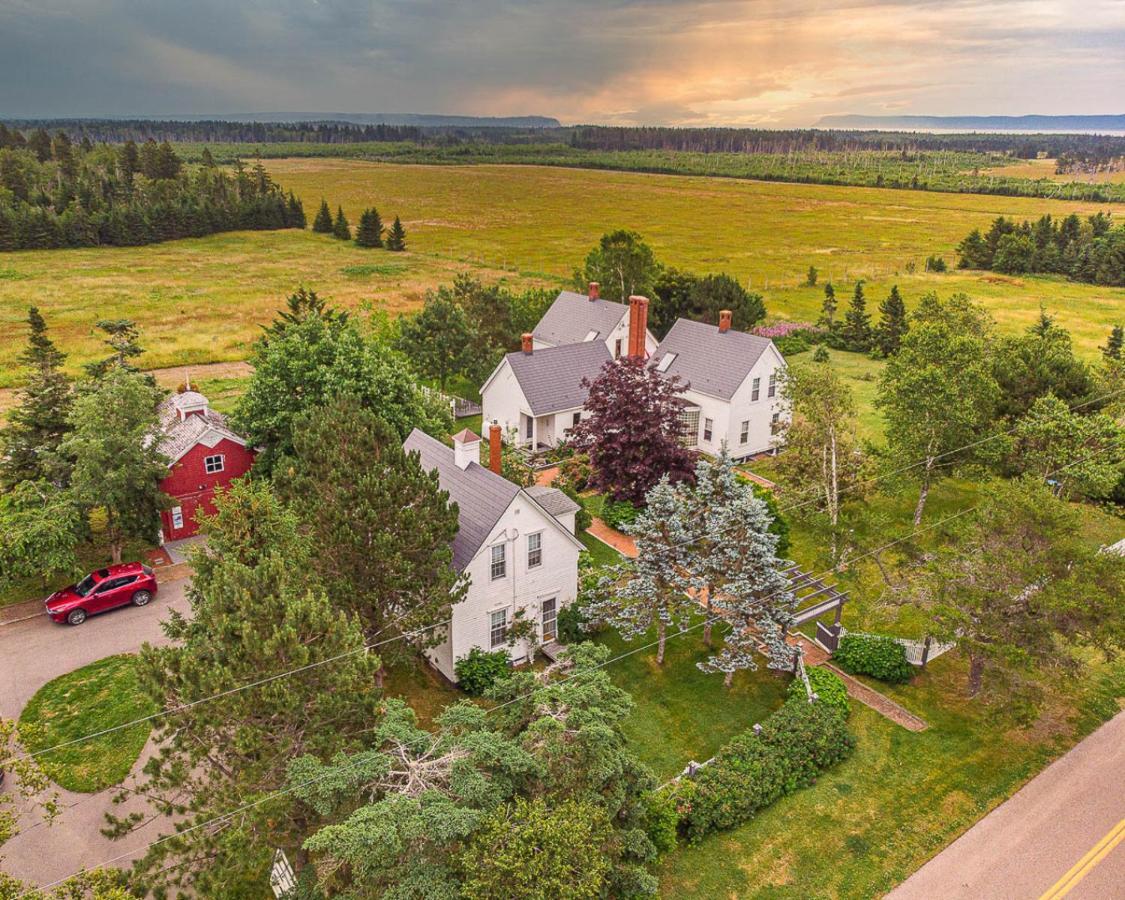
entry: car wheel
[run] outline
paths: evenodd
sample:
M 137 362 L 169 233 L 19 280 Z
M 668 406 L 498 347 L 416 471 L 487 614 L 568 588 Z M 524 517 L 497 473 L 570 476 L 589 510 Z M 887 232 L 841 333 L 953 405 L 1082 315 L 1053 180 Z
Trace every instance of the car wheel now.
M 73 610 L 67 615 L 67 623 L 73 626 L 78 626 L 85 622 L 87 618 L 87 614 L 85 610 L 79 608 Z
M 134 606 L 142 607 L 146 605 L 151 601 L 152 597 L 151 593 L 146 590 L 142 590 L 135 592 L 132 596 L 132 602 Z

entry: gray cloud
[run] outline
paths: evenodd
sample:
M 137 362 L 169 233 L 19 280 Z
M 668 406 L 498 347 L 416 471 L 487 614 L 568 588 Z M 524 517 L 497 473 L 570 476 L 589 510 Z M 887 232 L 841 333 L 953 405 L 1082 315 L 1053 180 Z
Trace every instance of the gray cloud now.
M 807 124 L 827 112 L 1007 113 L 1117 112 L 1125 89 L 1125 4 L 1111 0 L 551 0 L 244 0 L 147 0 L 0 0 L 0 116 L 212 114 L 276 110 L 453 112 L 491 115 L 541 113 L 572 121 L 708 124 Z

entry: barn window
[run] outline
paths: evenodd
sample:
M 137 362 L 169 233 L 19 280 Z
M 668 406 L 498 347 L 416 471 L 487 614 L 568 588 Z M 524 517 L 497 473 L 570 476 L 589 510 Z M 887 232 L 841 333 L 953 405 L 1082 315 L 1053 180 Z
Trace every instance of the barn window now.
M 204 461 L 205 471 L 208 474 L 215 474 L 224 471 L 225 463 L 223 455 L 214 455 L 205 457 Z
M 173 530 L 178 530 L 183 528 L 184 521 L 183 518 L 183 511 L 181 506 L 175 506 L 170 511 Z

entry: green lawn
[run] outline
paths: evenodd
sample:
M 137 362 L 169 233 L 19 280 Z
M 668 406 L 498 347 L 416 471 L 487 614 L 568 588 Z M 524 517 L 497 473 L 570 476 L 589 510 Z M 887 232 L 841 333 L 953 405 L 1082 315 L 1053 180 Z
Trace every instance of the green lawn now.
M 622 561 L 622 556 L 613 548 L 584 531 L 580 531 L 577 535 L 589 554 L 592 562 L 595 566 L 603 566 L 614 565 Z
M 158 708 L 139 688 L 133 655 L 119 655 L 105 658 L 53 680 L 38 690 L 21 714 L 19 724 L 26 748 L 32 753 L 156 713 Z M 67 790 L 91 793 L 119 783 L 127 776 L 142 751 L 151 731 L 151 723 L 141 724 L 55 750 L 38 757 L 39 762 L 52 780 Z

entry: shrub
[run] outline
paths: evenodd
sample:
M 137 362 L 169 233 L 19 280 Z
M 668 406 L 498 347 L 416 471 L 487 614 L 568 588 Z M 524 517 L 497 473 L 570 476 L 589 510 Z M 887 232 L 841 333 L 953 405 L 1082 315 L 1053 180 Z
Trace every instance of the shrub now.
M 579 532 L 588 529 L 592 521 L 592 517 L 590 513 L 583 504 L 581 499 L 572 485 L 564 481 L 562 482 L 556 482 L 556 487 L 580 507 L 575 514 L 575 529 Z
M 694 780 L 681 779 L 674 795 L 681 815 L 681 829 L 693 843 L 711 832 L 736 826 L 785 795 L 812 784 L 819 773 L 848 756 L 855 743 L 846 726 L 846 716 L 837 705 L 830 703 L 809 704 L 804 696 L 789 700 L 763 723 L 759 735 L 750 729 L 736 736 L 719 753 L 711 764 L 700 770 Z
M 888 636 L 861 634 L 847 634 L 841 640 L 838 648 L 833 656 L 833 660 L 841 669 L 852 674 L 865 674 L 889 683 L 903 683 L 909 681 L 913 675 L 913 668 L 907 660 L 903 646 Z
M 576 492 L 582 492 L 588 488 L 592 472 L 589 456 L 583 453 L 575 453 L 559 462 L 559 475 L 556 481 L 557 485 L 567 485 Z
M 942 273 L 947 271 L 947 265 L 944 259 L 939 256 L 931 256 L 926 259 L 925 270 L 928 272 Z
M 756 497 L 764 502 L 772 519 L 768 531 L 778 536 L 778 543 L 775 551 L 778 556 L 783 558 L 788 554 L 790 547 L 790 527 L 788 522 L 781 513 L 774 494 L 772 490 L 756 483 L 750 482 L 751 490 Z
M 627 526 L 633 523 L 636 519 L 639 511 L 630 501 L 607 501 L 603 506 L 602 519 L 607 525 L 618 530 L 627 531 Z
M 508 655 L 506 651 L 487 652 L 476 646 L 468 655 L 458 659 L 455 665 L 455 671 L 460 687 L 471 696 L 481 696 L 497 682 L 507 679 L 511 674 Z
M 817 695 L 818 701 L 842 710 L 847 715 L 850 711 L 849 702 L 846 687 L 841 679 L 831 671 L 817 667 L 807 667 L 806 671 L 812 691 Z M 795 678 L 788 689 L 789 700 L 802 700 L 807 702 L 808 698 L 804 683 L 801 679 Z
M 679 813 L 676 794 L 674 788 L 661 788 L 647 794 L 642 801 L 644 808 L 641 820 L 647 836 L 659 853 L 669 852 L 675 847 L 678 836 Z

